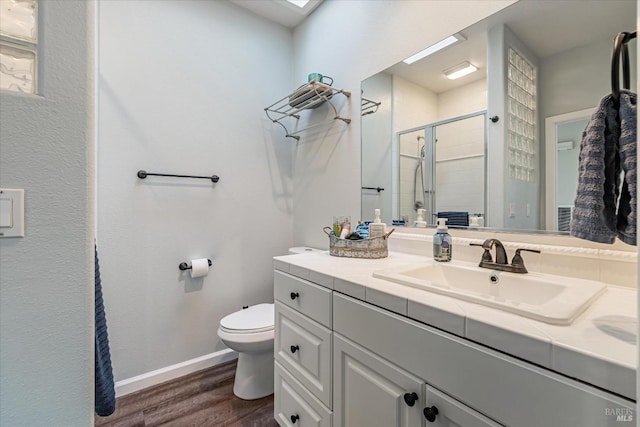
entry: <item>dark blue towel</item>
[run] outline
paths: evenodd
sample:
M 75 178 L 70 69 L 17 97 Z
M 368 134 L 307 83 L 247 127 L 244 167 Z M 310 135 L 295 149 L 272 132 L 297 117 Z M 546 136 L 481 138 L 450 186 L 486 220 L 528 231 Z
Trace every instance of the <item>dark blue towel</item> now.
M 95 399 L 94 408 L 97 415 L 102 416 L 109 416 L 114 412 L 116 403 L 114 383 L 108 339 L 106 318 L 103 301 L 97 249 L 95 247 Z
M 438 218 L 447 218 L 447 226 L 469 226 L 469 217 L 468 212 L 460 211 L 444 211 L 436 213 Z

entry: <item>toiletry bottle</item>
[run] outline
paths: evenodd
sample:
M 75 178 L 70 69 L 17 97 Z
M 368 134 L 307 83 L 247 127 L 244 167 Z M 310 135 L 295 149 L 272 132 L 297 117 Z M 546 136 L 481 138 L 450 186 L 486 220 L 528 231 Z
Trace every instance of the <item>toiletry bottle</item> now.
M 375 217 L 374 222 L 369 224 L 369 237 L 371 238 L 383 236 L 386 232 L 386 224 L 381 222 L 380 213 L 380 209 L 375 209 Z
M 418 214 L 418 218 L 414 221 L 413 226 L 416 227 L 426 228 L 426 222 L 423 217 L 425 209 L 419 209 L 417 210 Z
M 350 218 L 346 217 L 345 216 L 343 224 L 342 222 L 342 225 L 340 234 L 339 238 L 341 239 L 345 239 L 351 232 Z
M 452 257 L 452 238 L 448 231 L 446 224 L 447 218 L 438 218 L 438 225 L 436 234 L 433 237 L 433 257 L 435 261 L 446 262 L 451 261 Z

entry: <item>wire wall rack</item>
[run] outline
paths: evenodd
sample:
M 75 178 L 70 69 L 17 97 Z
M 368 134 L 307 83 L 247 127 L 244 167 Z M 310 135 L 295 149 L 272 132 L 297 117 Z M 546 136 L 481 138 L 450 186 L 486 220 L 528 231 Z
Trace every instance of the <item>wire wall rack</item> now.
M 299 140 L 300 138 L 299 134 L 314 127 L 326 125 L 324 121 L 291 132 L 287 127 L 291 128 L 290 122 L 284 120 L 290 117 L 294 118 L 296 122 L 300 117 L 301 111 L 314 109 L 326 103 L 330 106 L 334 113 L 333 120 L 339 120 L 347 124 L 351 122 L 350 118 L 341 116 L 331 99 L 337 95 L 342 95 L 348 98 L 351 96 L 351 92 L 333 87 L 329 85 L 314 80 L 301 86 L 293 92 L 272 104 L 264 109 L 267 116 L 273 123 L 277 123 L 284 128 L 287 137 Z
M 370 115 L 368 114 L 373 114 L 378 111 L 378 109 L 381 104 L 381 102 L 376 102 L 366 98 L 362 97 L 361 100 L 361 116 Z

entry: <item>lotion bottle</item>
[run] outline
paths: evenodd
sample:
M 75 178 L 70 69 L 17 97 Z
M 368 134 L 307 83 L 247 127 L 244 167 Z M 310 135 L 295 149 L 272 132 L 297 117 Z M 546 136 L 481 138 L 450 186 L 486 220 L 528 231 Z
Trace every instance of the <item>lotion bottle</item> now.
M 440 262 L 449 262 L 452 258 L 452 237 L 448 232 L 448 228 L 446 225 L 447 218 L 438 218 L 438 225 L 437 230 L 433 238 L 433 259 Z
M 369 237 L 371 238 L 378 237 L 382 236 L 386 234 L 386 224 L 381 222 L 380 213 L 380 209 L 375 209 L 375 217 L 374 222 L 369 224 Z

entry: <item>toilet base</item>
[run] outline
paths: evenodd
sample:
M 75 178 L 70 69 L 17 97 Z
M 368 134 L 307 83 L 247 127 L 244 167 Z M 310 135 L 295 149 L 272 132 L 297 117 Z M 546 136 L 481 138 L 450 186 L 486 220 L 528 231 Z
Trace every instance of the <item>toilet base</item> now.
M 239 353 L 233 389 L 234 395 L 243 400 L 253 400 L 265 397 L 274 393 L 274 361 L 273 348 L 272 350 L 260 353 Z

